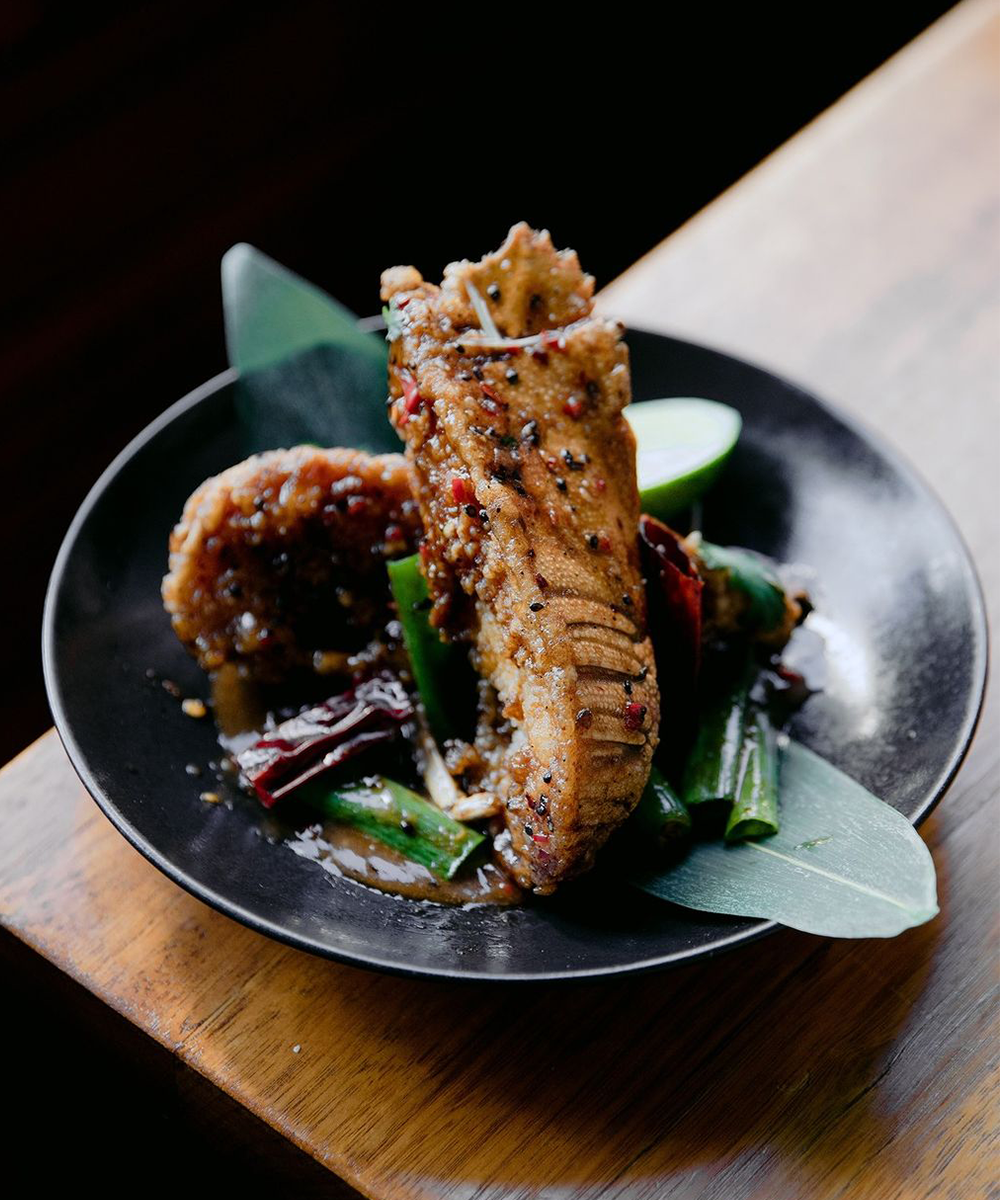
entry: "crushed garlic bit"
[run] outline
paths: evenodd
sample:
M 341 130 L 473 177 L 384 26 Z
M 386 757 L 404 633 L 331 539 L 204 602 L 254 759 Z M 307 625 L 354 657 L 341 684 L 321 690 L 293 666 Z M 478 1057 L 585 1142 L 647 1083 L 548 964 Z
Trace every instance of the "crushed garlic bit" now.
M 500 812 L 500 800 L 490 792 L 480 792 L 463 797 L 452 806 L 449 815 L 454 819 L 460 821 L 472 821 L 494 816 Z

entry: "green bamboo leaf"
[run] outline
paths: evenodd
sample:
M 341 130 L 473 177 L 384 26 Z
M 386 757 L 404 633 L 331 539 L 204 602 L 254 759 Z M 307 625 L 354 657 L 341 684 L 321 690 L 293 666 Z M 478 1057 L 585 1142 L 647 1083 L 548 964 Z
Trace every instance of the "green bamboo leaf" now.
M 938 912 L 934 863 L 927 848 L 907 819 L 817 754 L 792 741 L 782 751 L 780 774 L 781 830 L 772 837 L 733 844 L 717 841 L 696 842 L 683 860 L 662 870 L 636 872 L 629 881 L 646 891 L 687 908 L 731 915 L 772 919 L 790 927 L 829 937 L 888 937 L 929 920 Z
M 230 364 L 241 373 L 273 366 L 296 354 L 319 345 L 335 345 L 351 350 L 385 373 L 387 353 L 384 337 L 358 329 L 357 316 L 324 292 L 247 243 L 238 243 L 223 255 L 221 270 L 227 348 Z
M 355 315 L 314 286 L 247 244 L 239 244 L 228 251 L 222 260 L 222 282 L 229 363 L 240 372 L 235 398 L 245 454 L 306 443 L 349 446 L 377 453 L 398 451 L 401 447 L 384 411 L 387 388 L 387 347 L 383 336 L 358 329 Z

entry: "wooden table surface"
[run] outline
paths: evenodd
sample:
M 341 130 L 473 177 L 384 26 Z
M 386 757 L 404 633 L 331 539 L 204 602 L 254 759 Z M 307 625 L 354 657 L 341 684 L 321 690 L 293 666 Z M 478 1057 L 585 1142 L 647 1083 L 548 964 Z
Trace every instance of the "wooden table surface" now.
M 0 774 L 0 918 L 13 944 L 86 990 L 247 1112 L 362 1194 L 374 1197 L 666 1196 L 693 1197 L 985 1197 L 997 1179 L 997 701 L 991 694 L 975 746 L 950 792 L 923 830 L 938 865 L 941 917 L 892 941 L 832 942 L 786 931 L 734 954 L 667 974 L 571 988 L 449 984 L 382 977 L 308 957 L 243 929 L 179 890 L 131 849 L 85 795 L 51 731 Z M 882 431 L 914 462 L 955 515 L 980 570 L 995 626 L 1000 588 L 998 553 L 998 142 L 997 79 L 1000 15 L 991 0 L 968 0 L 607 289 L 602 306 L 632 322 L 725 347 L 795 378 Z

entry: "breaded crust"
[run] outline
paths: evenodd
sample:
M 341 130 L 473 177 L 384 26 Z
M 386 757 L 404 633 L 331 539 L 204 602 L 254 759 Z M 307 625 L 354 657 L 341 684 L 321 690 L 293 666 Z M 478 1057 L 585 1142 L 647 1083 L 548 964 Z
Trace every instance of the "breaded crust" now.
M 472 642 L 474 663 L 499 696 L 504 727 L 511 731 L 501 736 L 506 834 L 501 845 L 520 883 L 543 893 L 590 866 L 598 849 L 635 807 L 648 776 L 657 739 L 659 699 L 637 547 L 638 501 L 634 438 L 621 413 L 630 398 L 627 349 L 618 323 L 590 316 L 593 281 L 581 272 L 575 253 L 555 250 L 548 235 L 519 224 L 496 254 L 448 267 L 441 288 L 426 283 L 413 268 L 395 268 L 383 277 L 383 296 L 392 300 L 399 331 L 390 352 L 391 419 L 405 441 L 426 534 L 420 550 L 434 605 L 431 619 L 451 636 Z M 470 282 L 495 323 L 500 338 L 486 339 L 468 288 Z M 543 333 L 542 339 L 519 345 L 508 343 Z
M 401 455 L 372 456 L 358 450 L 299 447 L 256 455 L 202 484 L 188 501 L 170 539 L 169 572 L 163 580 L 162 595 L 176 634 L 207 672 L 233 662 L 247 674 L 263 681 L 280 681 L 295 669 L 312 667 L 325 654 L 358 648 L 389 611 L 384 560 L 412 551 L 420 535 L 419 511 L 411 498 L 408 468 Z

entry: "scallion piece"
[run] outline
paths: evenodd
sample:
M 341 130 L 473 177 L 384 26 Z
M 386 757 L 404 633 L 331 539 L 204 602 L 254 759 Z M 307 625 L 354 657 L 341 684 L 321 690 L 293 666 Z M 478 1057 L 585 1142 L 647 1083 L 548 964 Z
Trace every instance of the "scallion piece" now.
M 749 689 L 755 674 L 754 669 L 749 668 L 739 674 L 734 684 L 709 704 L 701 716 L 695 742 L 685 768 L 681 792 L 684 803 L 689 807 L 712 802 L 734 803 L 738 790 Z
M 362 781 L 331 787 L 320 780 L 303 786 L 297 793 L 297 797 L 328 819 L 348 824 L 396 851 L 406 858 L 422 865 L 442 879 L 451 879 L 462 864 L 484 840 L 484 835 L 452 819 L 430 802 L 396 781 L 375 775 Z
M 688 836 L 692 825 L 691 816 L 686 806 L 656 766 L 651 769 L 649 779 L 630 821 L 638 838 L 646 845 L 655 849 L 662 850 Z
M 474 721 L 476 709 L 475 679 L 469 665 L 467 649 L 459 644 L 443 642 L 429 620 L 430 601 L 426 584 L 419 567 L 419 555 L 388 562 L 389 581 L 396 604 L 413 677 L 431 730 L 440 744 L 449 737 L 461 736 Z
M 725 839 L 731 841 L 768 836 L 778 833 L 779 824 L 778 807 L 778 759 L 777 734 L 765 711 L 755 707 L 748 713 L 744 734 L 744 746 L 739 787 L 725 830 Z

